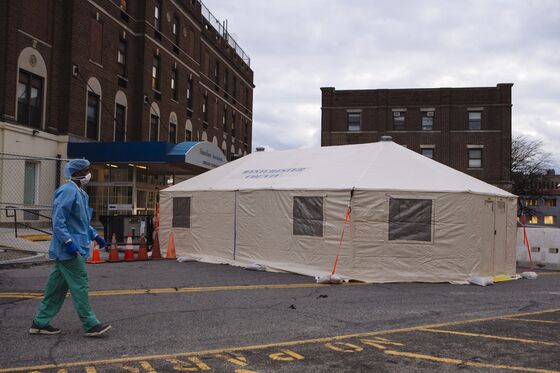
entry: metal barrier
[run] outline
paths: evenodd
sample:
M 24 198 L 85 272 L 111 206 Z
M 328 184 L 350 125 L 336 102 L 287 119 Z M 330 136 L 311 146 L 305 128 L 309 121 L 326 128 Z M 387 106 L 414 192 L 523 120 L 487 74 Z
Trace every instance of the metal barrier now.
M 43 218 L 45 223 L 47 221 L 50 223 L 49 226 L 52 226 L 52 218 L 47 215 L 41 214 L 40 211 L 50 210 L 51 209 L 39 208 L 23 208 L 12 206 L 5 206 L 5 214 L 6 218 L 13 218 L 13 226 L 16 239 L 18 236 L 18 227 L 23 227 L 46 234 L 52 236 L 52 231 L 45 230 L 38 226 L 29 224 L 23 221 L 18 221 L 18 212 L 21 212 L 33 215 L 39 218 Z

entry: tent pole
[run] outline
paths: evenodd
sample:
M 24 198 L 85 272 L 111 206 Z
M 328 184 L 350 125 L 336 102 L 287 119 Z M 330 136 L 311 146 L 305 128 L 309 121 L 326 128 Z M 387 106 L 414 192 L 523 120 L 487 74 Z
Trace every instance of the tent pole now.
M 237 190 L 233 192 L 235 197 L 234 200 L 234 234 L 233 253 L 233 258 L 235 261 L 236 257 L 236 253 L 237 233 Z

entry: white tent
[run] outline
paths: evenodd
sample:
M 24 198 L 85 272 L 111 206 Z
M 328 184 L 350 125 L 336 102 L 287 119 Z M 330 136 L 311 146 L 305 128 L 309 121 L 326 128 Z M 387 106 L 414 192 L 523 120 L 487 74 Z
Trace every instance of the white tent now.
M 376 143 L 254 153 L 166 189 L 160 193 L 160 242 L 166 247 L 171 229 L 174 234 L 177 254 L 195 257 L 202 261 L 242 265 L 261 264 L 272 270 L 280 270 L 315 276 L 331 273 L 338 251 L 340 255 L 336 273 L 347 278 L 369 282 L 464 282 L 471 276 L 511 275 L 515 273 L 516 247 L 516 196 L 441 164 L 390 141 Z M 352 207 L 341 246 L 340 239 L 349 203 Z

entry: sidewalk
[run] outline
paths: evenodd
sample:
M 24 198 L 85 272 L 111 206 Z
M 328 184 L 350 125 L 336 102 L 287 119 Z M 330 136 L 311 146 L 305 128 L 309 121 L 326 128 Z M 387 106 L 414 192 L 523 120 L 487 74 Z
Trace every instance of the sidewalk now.
M 50 241 L 38 241 L 34 242 L 18 237 L 16 239 L 13 228 L 0 228 L 0 264 L 10 264 L 21 263 L 31 261 L 46 261 Z M 28 229 L 18 229 L 18 236 L 33 235 L 38 233 L 36 231 Z

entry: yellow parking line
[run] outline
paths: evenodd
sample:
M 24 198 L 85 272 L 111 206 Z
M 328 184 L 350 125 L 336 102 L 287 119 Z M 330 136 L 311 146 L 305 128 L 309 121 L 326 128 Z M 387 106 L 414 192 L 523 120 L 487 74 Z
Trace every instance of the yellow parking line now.
M 555 324 L 560 324 L 560 322 L 556 321 L 545 320 L 531 319 L 520 318 L 508 317 L 504 317 L 500 319 L 514 321 L 532 322 L 536 323 Z
M 456 335 L 476 337 L 499 340 L 521 342 L 519 343 L 536 344 L 540 344 L 548 346 L 560 346 L 560 344 L 553 342 L 518 338 L 510 337 L 499 336 L 486 334 L 473 333 L 456 331 L 437 329 L 429 328 L 419 328 L 418 331 L 423 331 L 435 333 L 439 333 Z
M 440 363 L 471 366 L 481 368 L 507 369 L 507 370 L 528 372 L 545 373 L 560 373 L 560 371 L 516 366 L 483 363 L 472 361 L 440 357 L 436 356 L 397 351 L 389 350 L 384 350 L 383 352 L 388 355 L 416 359 L 432 361 Z
M 431 328 L 437 328 L 496 320 L 505 317 L 521 317 L 526 316 L 560 312 L 560 309 L 551 309 L 547 310 L 526 313 L 506 315 L 466 320 L 436 324 L 387 330 L 359 333 L 320 338 L 271 343 L 266 344 L 224 348 L 202 351 L 174 353 L 170 354 L 150 355 L 89 361 L 85 361 L 22 367 L 4 368 L 0 368 L 0 373 L 28 371 L 36 370 L 101 365 L 113 364 L 151 360 L 155 360 L 194 356 L 202 356 L 247 351 L 251 351 L 282 347 L 294 346 L 345 340 L 360 337 L 367 337 L 390 334 L 428 330 L 431 331 L 436 330 Z
M 183 293 L 214 292 L 223 291 L 251 290 L 274 289 L 287 289 L 310 288 L 316 288 L 334 286 L 351 286 L 366 285 L 363 283 L 355 283 L 339 285 L 335 285 L 311 283 L 296 283 L 294 284 L 272 284 L 250 285 L 217 286 L 213 287 L 201 287 L 165 288 L 143 289 L 104 290 L 90 291 L 89 295 L 93 297 L 100 296 L 135 295 L 158 294 Z M 41 298 L 44 294 L 40 292 L 8 292 L 4 293 L 0 293 L 0 298 Z

